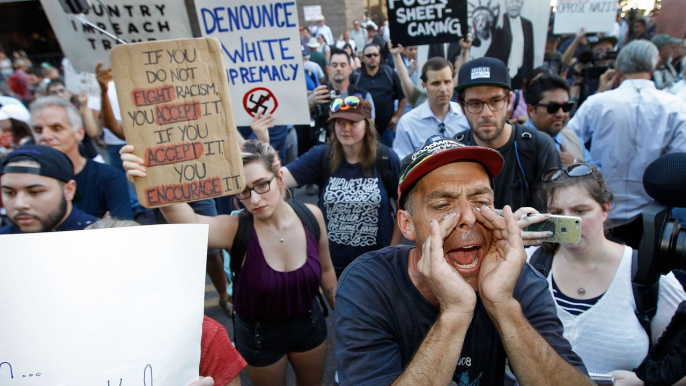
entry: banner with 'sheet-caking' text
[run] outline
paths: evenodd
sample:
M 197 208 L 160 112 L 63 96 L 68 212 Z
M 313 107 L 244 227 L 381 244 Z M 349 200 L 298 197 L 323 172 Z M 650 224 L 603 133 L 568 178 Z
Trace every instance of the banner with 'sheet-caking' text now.
M 203 36 L 218 38 L 221 42 L 233 103 L 236 124 L 240 126 L 249 125 L 256 114 L 273 114 L 275 118 L 274 125 L 300 124 L 309 124 L 310 120 L 304 69 L 303 68 L 299 32 L 297 3 L 293 1 L 263 0 L 246 0 L 227 2 L 223 0 L 195 0 L 198 20 Z

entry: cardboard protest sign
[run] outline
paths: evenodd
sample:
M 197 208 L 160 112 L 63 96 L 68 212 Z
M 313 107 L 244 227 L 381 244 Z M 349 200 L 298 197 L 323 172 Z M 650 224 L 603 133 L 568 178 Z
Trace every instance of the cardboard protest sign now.
M 67 90 L 75 94 L 86 93 L 88 96 L 88 104 L 89 108 L 100 111 L 101 90 L 94 73 L 80 71 L 75 69 L 66 57 L 62 62 L 64 70 L 64 76 L 65 86 Z
M 313 5 L 311 6 L 303 6 L 304 20 L 307 21 L 318 21 L 321 16 L 322 16 L 322 12 L 321 5 Z
M 114 229 L 38 233 L 0 236 L 0 244 L 3 252 L 0 261 L 0 306 L 2 313 L 0 320 L 0 386 L 80 385 L 187 385 L 198 377 L 205 285 L 205 273 L 208 225 L 157 225 Z
M 310 120 L 304 68 L 302 63 L 301 44 L 299 35 L 297 6 L 295 1 L 266 0 L 234 0 L 228 6 L 226 0 L 195 0 L 200 28 L 203 35 L 217 37 L 221 42 L 233 99 L 236 124 L 243 127 L 249 125 L 256 114 L 274 114 L 274 125 L 299 124 L 309 124 Z
M 554 26 L 554 34 L 560 34 L 577 33 L 583 27 L 587 33 L 596 32 L 603 32 L 612 31 L 616 19 L 617 9 L 617 5 L 616 1 L 608 0 L 558 0 L 555 17 Z
M 125 0 L 109 0 L 105 3 L 91 0 L 89 10 L 83 14 L 88 21 L 130 43 L 155 40 L 193 38 L 186 6 L 184 0 L 141 0 L 133 2 Z M 41 4 L 66 56 L 71 60 L 73 67 L 80 71 L 94 72 L 98 62 L 104 62 L 106 69 L 109 65 L 109 52 L 117 43 L 112 39 L 90 27 L 84 26 L 76 15 L 66 13 L 58 0 L 41 0 Z
M 457 42 L 468 32 L 467 15 L 467 2 L 463 0 L 441 0 L 437 1 L 407 0 L 387 0 L 387 4 L 389 16 L 389 25 L 392 43 L 401 43 L 406 46 L 452 42 Z
M 149 209 L 179 202 L 187 202 L 238 193 L 245 188 L 245 181 L 226 75 L 219 40 L 212 38 L 199 38 L 116 46 L 112 52 L 113 72 L 127 143 L 134 146 L 134 153 L 145 161 L 147 177 L 136 180 L 136 188 L 140 203 Z

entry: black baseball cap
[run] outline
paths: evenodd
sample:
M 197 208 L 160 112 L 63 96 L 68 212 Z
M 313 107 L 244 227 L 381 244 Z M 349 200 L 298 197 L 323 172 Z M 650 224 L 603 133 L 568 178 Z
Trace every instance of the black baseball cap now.
M 15 150 L 8 155 L 2 163 L 0 175 L 11 173 L 24 173 L 40 175 L 56 179 L 63 182 L 67 182 L 74 179 L 74 168 L 72 162 L 65 154 L 60 151 L 47 146 L 37 145 L 25 145 Z M 29 158 L 37 162 L 41 166 L 37 167 L 18 166 L 8 165 L 13 162 L 21 162 L 15 160 L 20 157 L 24 158 Z
M 504 159 L 498 151 L 490 148 L 475 146 L 466 146 L 453 139 L 444 137 L 440 135 L 435 135 L 428 138 L 422 148 L 407 156 L 402 160 L 401 167 L 402 172 L 399 180 L 398 191 L 399 203 L 402 204 L 403 196 L 410 188 L 426 174 L 444 165 L 457 161 L 472 161 L 481 164 L 486 170 L 491 178 L 495 178 L 501 170 L 504 164 Z
M 511 91 L 511 79 L 506 66 L 501 60 L 495 58 L 483 57 L 466 63 L 462 65 L 459 71 L 458 84 L 454 91 L 459 93 L 465 89 L 470 87 L 487 85 L 503 87 Z

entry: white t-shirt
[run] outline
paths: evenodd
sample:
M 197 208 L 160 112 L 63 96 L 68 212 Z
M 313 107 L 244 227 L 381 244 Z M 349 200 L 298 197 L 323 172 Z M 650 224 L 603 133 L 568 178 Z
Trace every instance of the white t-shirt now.
M 621 261 L 611 285 L 594 306 L 576 317 L 557 306 L 558 315 L 564 326 L 564 336 L 571 344 L 574 351 L 581 357 L 589 372 L 606 373 L 616 370 L 626 370 L 631 371 L 639 365 L 648 353 L 648 337 L 635 315 L 636 305 L 633 294 L 631 279 L 632 249 L 626 245 Z M 659 286 L 658 309 L 651 322 L 651 332 L 653 343 L 656 343 L 669 323 L 680 302 L 686 300 L 686 294 L 677 279 L 671 274 L 660 277 Z M 531 257 L 538 247 L 527 248 L 527 256 Z M 547 277 L 552 294 L 551 272 Z

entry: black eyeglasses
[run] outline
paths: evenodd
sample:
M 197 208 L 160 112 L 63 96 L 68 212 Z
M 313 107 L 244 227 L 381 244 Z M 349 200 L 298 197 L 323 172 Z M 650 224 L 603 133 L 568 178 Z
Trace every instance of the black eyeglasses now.
M 558 168 L 554 168 L 547 171 L 542 175 L 542 180 L 545 182 L 549 182 L 554 181 L 561 177 L 563 173 L 570 177 L 582 177 L 592 175 L 597 179 L 596 175 L 595 175 L 593 166 L 585 163 L 579 163 L 577 164 L 569 165 L 568 167 Z
M 251 197 L 251 193 L 253 190 L 258 194 L 264 194 L 270 191 L 271 183 L 275 177 L 267 181 L 263 181 L 256 184 L 251 188 L 247 188 L 241 192 L 237 194 L 237 198 L 241 200 L 247 199 Z
M 368 58 L 377 57 L 381 54 L 377 53 L 370 53 L 368 54 L 364 54 L 364 56 Z
M 571 110 L 574 106 L 574 102 L 569 102 L 561 104 L 557 103 L 539 104 L 534 105 L 537 107 L 546 107 L 549 114 L 553 114 L 557 113 L 560 108 L 566 113 L 571 111 Z
M 492 100 L 486 102 L 480 101 L 472 101 L 464 102 L 463 104 L 470 113 L 475 114 L 481 113 L 483 110 L 483 108 L 486 103 L 491 111 L 498 111 L 503 109 L 508 101 L 508 97 L 502 98 L 493 98 Z

